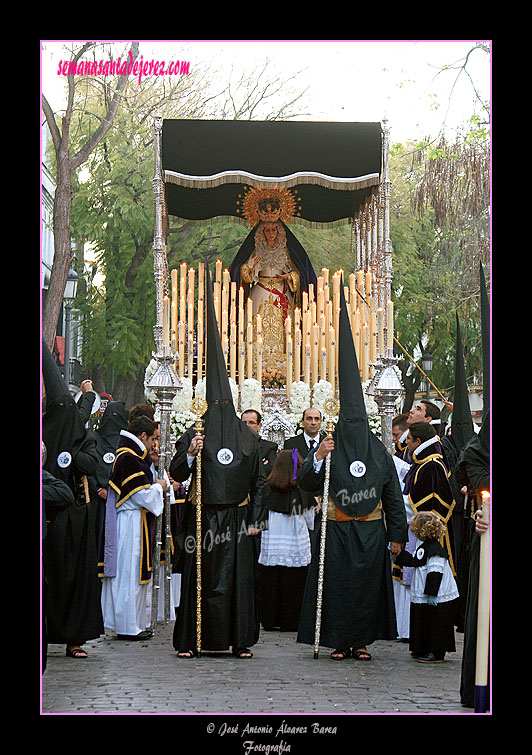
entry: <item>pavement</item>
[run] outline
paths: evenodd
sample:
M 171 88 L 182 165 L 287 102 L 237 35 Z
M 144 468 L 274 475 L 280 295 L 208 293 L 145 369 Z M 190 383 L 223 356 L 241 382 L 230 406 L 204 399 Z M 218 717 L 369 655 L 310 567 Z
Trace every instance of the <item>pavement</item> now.
M 201 734 L 216 736 L 217 746 L 233 741 L 231 752 L 246 752 L 243 741 L 254 741 L 260 732 L 271 745 L 261 752 L 298 752 L 281 748 L 281 740 L 287 744 L 289 735 L 302 738 L 321 734 L 311 728 L 311 723 L 323 721 L 338 731 L 323 731 L 321 743 L 327 745 L 326 739 L 351 724 L 361 715 L 475 715 L 474 710 L 461 706 L 459 696 L 463 635 L 456 632 L 456 652 L 448 654 L 442 664 L 420 664 L 411 657 L 407 642 L 379 641 L 368 647 L 372 655 L 371 661 L 332 661 L 329 648 L 322 648 L 316 660 L 311 646 L 297 644 L 295 633 L 262 630 L 251 659 L 236 659 L 229 653 L 202 653 L 201 658 L 179 659 L 172 646 L 173 622 L 158 624 L 153 638 L 142 642 L 125 641 L 106 636 L 85 643 L 88 657 L 84 659 L 66 658 L 63 645 L 49 645 L 46 671 L 42 674 L 41 715 L 52 715 L 179 715 L 191 721 Z M 284 719 L 291 728 L 299 727 L 299 733 L 277 728 Z M 263 731 L 251 730 L 258 720 Z M 258 751 L 249 746 L 247 754 Z

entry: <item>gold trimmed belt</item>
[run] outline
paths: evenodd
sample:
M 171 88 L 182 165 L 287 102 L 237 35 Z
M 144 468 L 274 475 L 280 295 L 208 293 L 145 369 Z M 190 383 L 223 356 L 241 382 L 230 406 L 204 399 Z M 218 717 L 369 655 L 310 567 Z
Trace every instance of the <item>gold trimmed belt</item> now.
M 374 521 L 382 518 L 382 500 L 378 503 L 374 510 L 367 515 L 363 516 L 348 516 L 333 502 L 331 497 L 329 495 L 329 499 L 327 509 L 327 519 L 334 521 L 349 521 L 353 520 L 360 521 Z

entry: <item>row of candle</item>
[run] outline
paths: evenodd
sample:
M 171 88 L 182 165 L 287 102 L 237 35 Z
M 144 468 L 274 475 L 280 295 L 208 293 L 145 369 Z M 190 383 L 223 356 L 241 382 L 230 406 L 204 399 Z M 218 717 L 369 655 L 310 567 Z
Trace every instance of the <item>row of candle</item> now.
M 311 385 L 321 379 L 329 381 L 336 389 L 338 328 L 342 271 L 332 274 L 332 299 L 330 293 L 329 270 L 323 267 L 315 289 L 312 283 L 301 296 L 301 303 L 285 321 L 286 383 L 288 392 L 293 381 L 303 381 Z M 261 314 L 253 316 L 251 299 L 244 300 L 244 289 L 231 280 L 228 269 L 222 271 L 222 262 L 218 259 L 213 286 L 213 300 L 225 360 L 229 375 L 242 386 L 244 378 L 262 379 L 263 336 Z M 163 299 L 163 344 L 170 347 L 178 356 L 177 369 L 179 376 L 193 375 L 196 351 L 196 380 L 203 378 L 205 346 L 205 276 L 203 262 L 198 265 L 196 298 L 196 270 L 183 262 L 178 270 L 171 270 L 171 296 Z M 348 284 L 344 286 L 344 295 L 348 307 L 351 329 L 363 382 L 371 377 L 371 364 L 378 355 L 393 347 L 393 302 L 387 301 L 386 312 L 379 306 L 372 271 L 360 271 L 349 275 Z

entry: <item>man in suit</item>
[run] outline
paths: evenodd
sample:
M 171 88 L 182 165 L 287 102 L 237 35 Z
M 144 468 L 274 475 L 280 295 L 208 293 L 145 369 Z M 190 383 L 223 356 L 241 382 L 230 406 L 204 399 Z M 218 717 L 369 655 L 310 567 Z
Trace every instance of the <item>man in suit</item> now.
M 262 421 L 261 413 L 254 409 L 245 410 L 241 415 L 242 421 L 259 434 L 259 451 L 261 459 L 266 475 L 268 475 L 275 462 L 278 450 L 277 444 L 260 437 L 260 432 Z
M 285 440 L 284 449 L 291 449 L 296 448 L 304 460 L 311 450 L 316 450 L 321 440 L 320 433 L 322 422 L 322 416 L 320 411 L 315 408 L 308 408 L 304 411 L 302 420 L 303 432 Z

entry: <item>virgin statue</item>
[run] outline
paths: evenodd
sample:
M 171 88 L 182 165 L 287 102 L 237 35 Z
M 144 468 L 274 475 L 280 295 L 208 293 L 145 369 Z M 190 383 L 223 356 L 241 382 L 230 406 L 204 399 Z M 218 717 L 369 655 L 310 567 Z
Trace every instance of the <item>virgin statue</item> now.
M 253 316 L 260 313 L 262 324 L 263 348 L 263 367 L 284 370 L 286 362 L 284 324 L 287 317 L 292 316 L 294 308 L 301 306 L 301 293 L 307 290 L 311 282 L 316 290 L 317 279 L 309 258 L 303 247 L 284 222 L 294 211 L 294 196 L 286 189 L 251 189 L 243 203 L 243 213 L 248 221 L 256 221 L 253 228 L 244 241 L 229 268 L 231 279 L 244 288 L 245 298 L 250 297 L 253 304 Z

